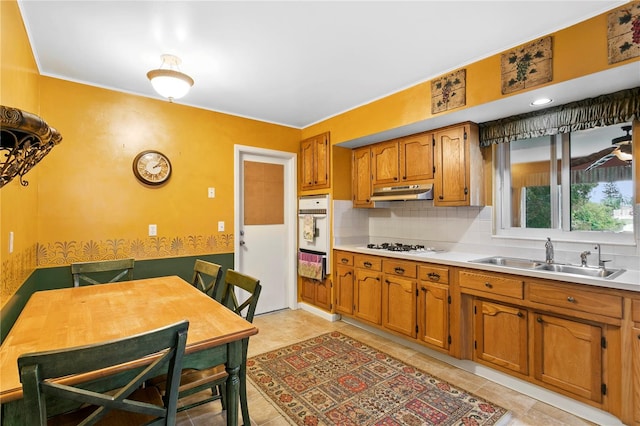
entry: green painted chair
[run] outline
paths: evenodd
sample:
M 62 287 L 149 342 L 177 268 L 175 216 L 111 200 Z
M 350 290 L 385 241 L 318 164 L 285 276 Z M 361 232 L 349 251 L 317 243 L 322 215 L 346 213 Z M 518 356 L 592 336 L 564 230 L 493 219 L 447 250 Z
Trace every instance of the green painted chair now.
M 118 281 L 127 281 L 133 279 L 133 270 L 135 261 L 132 257 L 128 259 L 123 259 L 103 261 L 93 262 L 80 262 L 71 264 L 71 272 L 73 277 L 74 287 L 78 287 L 82 281 L 92 284 L 112 283 Z
M 261 290 L 261 286 L 259 280 L 230 269 L 226 271 L 225 278 L 221 286 L 220 297 L 218 301 L 248 321 L 252 323 Z M 180 385 L 179 399 L 210 389 L 212 394 L 180 407 L 178 411 L 187 410 L 215 400 L 221 399 L 223 409 L 226 409 L 226 380 L 228 375 L 223 364 L 206 370 L 187 370 L 183 372 Z M 246 386 L 246 363 L 249 339 L 247 338 L 242 340 L 242 351 L 243 361 L 239 372 L 240 390 L 240 402 L 242 413 L 243 423 L 247 426 L 251 424 L 247 405 Z M 248 298 L 239 304 L 235 289 L 241 289 L 250 294 Z M 164 390 L 159 385 L 160 391 Z
M 217 264 L 198 259 L 195 262 L 192 283 L 198 289 L 218 301 L 219 295 L 215 294 L 220 291 L 220 286 L 222 274 L 222 266 Z
M 33 426 L 82 424 L 91 425 L 95 424 L 120 426 L 145 424 L 162 425 L 175 425 L 180 374 L 189 324 L 187 320 L 158 329 L 124 338 L 96 344 L 66 349 L 27 354 L 18 357 L 18 366 L 23 389 L 24 406 L 27 417 L 25 424 Z M 67 376 L 91 372 L 137 360 L 162 352 L 160 357 L 137 374 L 124 386 L 106 393 L 92 390 L 86 385 L 70 385 L 50 380 Z M 161 396 L 156 387 L 141 387 L 149 377 L 168 370 L 165 397 Z M 64 403 L 72 403 L 74 410 L 47 419 L 47 406 L 62 407 Z M 107 380 L 103 373 L 100 377 L 100 382 Z M 120 377 L 111 376 L 114 381 Z

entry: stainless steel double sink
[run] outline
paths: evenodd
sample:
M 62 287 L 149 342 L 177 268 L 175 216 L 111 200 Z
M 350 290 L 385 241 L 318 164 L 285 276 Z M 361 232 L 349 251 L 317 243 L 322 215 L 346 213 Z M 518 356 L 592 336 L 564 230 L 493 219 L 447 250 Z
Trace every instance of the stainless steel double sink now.
M 470 263 L 489 264 L 511 268 L 527 270 L 546 271 L 561 274 L 577 275 L 597 278 L 612 279 L 626 271 L 623 269 L 613 269 L 589 266 L 585 266 L 557 263 L 547 263 L 543 261 L 533 260 L 521 258 L 516 258 L 497 256 L 471 260 Z

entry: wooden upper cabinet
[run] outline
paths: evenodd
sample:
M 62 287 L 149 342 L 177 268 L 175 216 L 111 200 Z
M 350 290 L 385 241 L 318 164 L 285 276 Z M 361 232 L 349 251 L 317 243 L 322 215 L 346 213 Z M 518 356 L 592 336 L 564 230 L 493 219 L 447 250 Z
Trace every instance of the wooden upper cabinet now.
M 371 150 L 369 147 L 353 149 L 352 179 L 353 185 L 353 207 L 372 207 L 373 205 L 371 198 L 372 189 L 371 162 Z
M 329 133 L 325 133 L 306 139 L 301 142 L 301 186 L 303 190 L 330 188 L 330 184 L 329 171 L 330 173 L 329 140 Z
M 398 140 L 392 140 L 392 141 L 376 144 L 371 147 L 372 159 L 371 164 L 371 168 L 373 179 L 373 185 L 386 184 L 393 184 L 399 182 L 399 144 Z
M 400 182 L 408 182 L 430 180 L 434 178 L 433 161 L 433 137 L 431 133 L 423 133 L 402 138 L 399 143 L 400 165 Z
M 477 125 L 473 123 L 464 124 L 450 127 L 439 130 L 434 133 L 435 146 L 434 155 L 434 206 L 461 206 L 484 205 L 484 179 L 482 157 L 479 145 L 478 130 Z
M 372 185 L 390 185 L 423 181 L 433 179 L 433 139 L 431 133 L 421 133 L 406 137 L 376 144 L 371 146 L 372 158 L 371 166 L 372 170 Z

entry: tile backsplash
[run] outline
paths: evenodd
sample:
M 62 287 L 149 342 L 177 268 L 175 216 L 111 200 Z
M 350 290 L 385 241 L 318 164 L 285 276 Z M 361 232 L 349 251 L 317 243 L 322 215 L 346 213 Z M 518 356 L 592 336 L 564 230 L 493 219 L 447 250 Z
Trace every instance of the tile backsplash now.
M 398 242 L 408 244 L 423 244 L 437 248 L 473 253 L 477 253 L 481 256 L 496 255 L 539 258 L 544 259 L 544 241 L 537 239 L 502 238 L 492 236 L 492 207 L 434 207 L 432 201 L 387 202 L 383 208 L 367 209 L 353 209 L 351 201 L 338 200 L 333 202 L 334 228 L 334 245 L 344 245 L 389 242 Z M 614 259 L 607 266 L 640 270 L 640 254 L 638 236 L 640 232 L 636 232 L 636 246 L 601 245 L 603 258 Z M 554 241 L 556 261 L 572 263 L 579 263 L 579 254 L 586 249 L 587 243 Z M 635 214 L 634 230 L 640 229 L 640 221 Z M 640 205 L 636 205 L 635 211 L 640 211 Z

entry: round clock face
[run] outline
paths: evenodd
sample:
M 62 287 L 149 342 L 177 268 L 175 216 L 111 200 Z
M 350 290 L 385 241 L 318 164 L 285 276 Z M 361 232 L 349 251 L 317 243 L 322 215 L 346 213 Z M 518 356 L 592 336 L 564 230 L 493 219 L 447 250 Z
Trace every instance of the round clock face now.
M 158 151 L 148 150 L 140 153 L 136 156 L 133 162 L 133 171 L 135 176 L 142 182 L 149 185 L 159 185 L 164 183 L 169 179 L 172 170 L 170 161 L 167 157 Z

